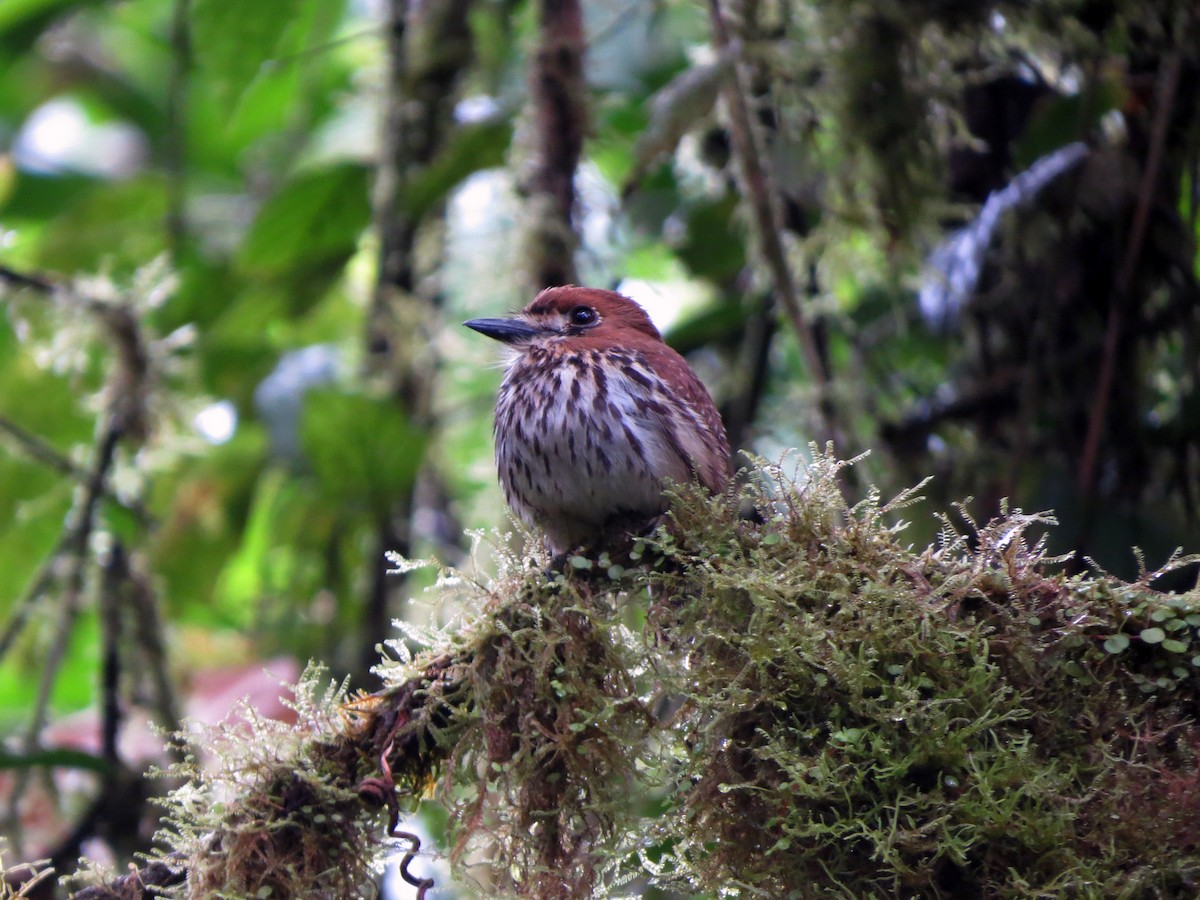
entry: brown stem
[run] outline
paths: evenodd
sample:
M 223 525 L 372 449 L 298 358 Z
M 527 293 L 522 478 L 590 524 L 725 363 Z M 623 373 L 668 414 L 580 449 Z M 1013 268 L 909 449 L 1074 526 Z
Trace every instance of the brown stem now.
M 775 194 L 763 155 L 758 145 L 743 85 L 740 64 L 734 64 L 726 78 L 724 91 L 730 118 L 730 131 L 736 156 L 740 161 L 744 183 L 750 200 L 760 250 L 770 273 L 775 293 L 797 338 L 804 361 L 816 390 L 818 410 L 824 432 L 819 439 L 840 442 L 829 391 L 829 381 L 812 326 L 808 321 L 787 258 L 781 237 L 782 227 L 780 212 L 772 198 Z M 732 43 L 719 0 L 708 0 L 714 43 L 718 52 L 723 56 L 730 52 Z
M 1084 503 L 1088 504 L 1094 487 L 1100 442 L 1107 418 L 1123 321 L 1123 310 L 1133 281 L 1145 238 L 1161 170 L 1164 149 L 1182 64 L 1182 53 L 1177 49 L 1169 56 L 1163 73 L 1161 90 L 1150 137 L 1150 142 L 1129 239 L 1109 302 L 1109 311 L 1100 369 L 1097 378 L 1080 466 L 1079 489 Z
M 119 690 L 121 675 L 122 594 L 129 575 L 127 555 L 122 542 L 116 539 L 102 566 L 102 576 L 99 594 L 99 609 L 102 639 L 101 702 L 101 754 L 114 771 L 119 764 L 118 741 L 122 717 Z
M 26 288 L 35 290 L 42 293 L 52 293 L 55 289 L 55 285 L 40 275 L 19 272 L 7 266 L 0 265 L 0 281 L 16 288 Z
M 51 693 L 67 651 L 75 622 L 82 606 L 90 540 L 94 528 L 96 507 L 104 491 L 104 485 L 115 459 L 117 445 L 122 433 L 114 427 L 111 415 L 98 441 L 90 476 L 76 505 L 70 526 L 60 547 L 70 561 L 54 639 L 46 654 L 33 708 L 22 743 L 23 751 L 28 755 L 37 748 L 48 712 Z M 20 804 L 29 783 L 28 772 L 23 769 L 16 774 L 8 799 L 9 805 L 5 830 L 10 834 L 19 834 L 16 828 Z
M 127 593 L 124 599 L 128 607 L 128 614 L 133 623 L 134 639 L 140 651 L 143 665 L 147 671 L 142 676 L 149 681 L 154 709 L 161 727 L 174 736 L 181 728 L 181 716 L 174 683 L 171 677 L 164 638 L 164 629 L 159 600 L 147 577 L 132 564 L 127 565 Z M 168 739 L 168 750 L 177 761 L 182 761 L 183 752 L 178 740 L 173 736 Z
M 757 307 L 747 322 L 739 354 L 740 360 L 739 370 L 745 373 L 743 389 L 722 411 L 722 418 L 726 425 L 730 446 L 734 448 L 745 446 L 750 428 L 756 417 L 768 380 L 770 351 L 777 329 L 778 318 L 773 313 L 773 305 L 767 297 L 756 301 Z
M 388 69 L 385 92 L 380 153 L 373 198 L 374 225 L 379 239 L 378 269 L 366 327 L 367 374 L 383 383 L 404 415 L 426 430 L 435 426 L 432 401 L 439 362 L 434 337 L 439 326 L 441 296 L 435 279 L 418 265 L 416 249 L 420 235 L 439 232 L 428 227 L 446 214 L 442 203 L 415 214 L 405 207 L 409 184 L 437 160 L 454 133 L 454 107 L 459 79 L 474 57 L 474 42 L 468 18 L 474 0 L 429 0 L 420 4 L 405 0 L 388 0 L 386 27 Z M 388 634 L 395 598 L 403 589 L 405 579 L 387 575 L 383 551 L 410 552 L 415 486 L 400 496 L 387 498 L 369 560 L 371 591 L 363 624 L 363 671 L 379 659 L 374 647 Z

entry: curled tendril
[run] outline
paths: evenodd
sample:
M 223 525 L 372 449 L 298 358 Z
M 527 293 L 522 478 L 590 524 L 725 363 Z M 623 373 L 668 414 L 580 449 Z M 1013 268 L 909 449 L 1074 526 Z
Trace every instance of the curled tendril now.
M 426 900 L 427 891 L 436 884 L 432 877 L 420 878 L 408 871 L 408 867 L 416 857 L 421 848 L 421 840 L 418 835 L 399 829 L 400 810 L 395 791 L 395 784 L 388 758 L 393 750 L 394 742 L 389 742 L 380 757 L 380 765 L 384 776 L 367 778 L 359 783 L 358 790 L 360 796 L 378 805 L 387 806 L 389 813 L 389 821 L 387 831 L 389 837 L 408 841 L 411 846 L 402 858 L 399 865 L 400 874 L 405 882 L 417 888 L 416 900 Z

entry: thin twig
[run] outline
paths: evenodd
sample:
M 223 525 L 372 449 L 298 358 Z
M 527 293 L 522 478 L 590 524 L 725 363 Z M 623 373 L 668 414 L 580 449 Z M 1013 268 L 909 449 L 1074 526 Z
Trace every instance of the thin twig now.
M 817 408 L 824 432 L 819 441 L 833 440 L 840 444 L 829 392 L 829 381 L 812 328 L 805 314 L 780 235 L 782 228 L 780 212 L 773 198 L 771 179 L 757 141 L 743 86 L 740 63 L 735 63 L 726 77 L 725 90 L 730 118 L 730 131 L 736 155 L 740 159 L 746 189 L 750 200 L 761 251 L 771 275 L 774 289 L 798 341 L 802 356 L 817 393 Z M 719 0 L 708 0 L 714 43 L 719 54 L 729 54 L 732 43 Z
M 90 478 L 77 509 L 78 513 L 64 550 L 70 557 L 71 566 L 67 576 L 60 625 L 55 641 L 47 653 L 37 698 L 26 735 L 25 747 L 28 752 L 36 748 L 48 709 L 49 695 L 68 645 L 71 630 L 80 608 L 85 582 L 89 545 L 95 522 L 95 510 L 103 491 L 103 486 L 115 458 L 115 451 L 121 434 L 109 423 L 97 443 L 97 451 Z
M 182 722 L 174 684 L 170 675 L 163 638 L 164 627 L 157 597 L 144 575 L 131 565 L 127 572 L 129 590 L 125 599 L 133 622 L 135 640 L 143 655 L 154 699 L 154 707 L 160 725 L 172 735 L 168 740 L 168 752 L 177 761 L 182 761 L 185 753 L 177 737 Z
M 0 414 L 0 432 L 7 436 L 27 456 L 80 483 L 86 483 L 90 475 L 87 469 L 79 465 L 39 436 L 8 418 Z M 135 517 L 139 525 L 148 526 L 152 524 L 152 518 L 142 503 L 124 501 L 106 486 L 105 498 L 119 505 Z M 0 659 L 4 656 L 0 649 Z
M 308 57 L 316 56 L 345 45 L 368 38 L 382 38 L 386 30 L 385 26 L 373 25 L 320 43 L 315 43 L 290 53 L 284 54 L 265 60 L 262 64 L 263 69 L 267 71 L 295 63 Z
M 174 0 L 170 25 L 169 37 L 172 53 L 166 93 L 166 123 L 164 143 L 164 173 L 166 177 L 166 194 L 167 208 L 165 221 L 168 245 L 173 264 L 179 266 L 187 235 L 185 208 L 187 109 L 188 78 L 191 61 L 190 0 Z
M 769 376 L 769 360 L 772 343 L 777 331 L 777 317 L 773 313 L 773 305 L 768 298 L 761 298 L 746 325 L 739 355 L 741 361 L 738 370 L 745 374 L 741 392 L 731 400 L 723 415 L 731 447 L 737 448 L 745 445 L 749 427 L 755 419 Z
M 41 276 L 17 271 L 7 266 L 0 265 L 0 281 L 4 282 L 13 287 L 32 289 L 42 293 L 51 293 L 56 289 L 55 285 Z
M 68 556 L 70 562 L 54 640 L 47 651 L 33 708 L 22 745 L 24 752 L 31 753 L 37 749 L 48 712 L 51 693 L 69 646 L 71 635 L 82 604 L 89 553 L 89 545 L 94 525 L 96 507 L 104 491 L 104 485 L 114 461 L 121 432 L 112 424 L 111 417 L 99 439 L 90 477 L 83 489 L 62 546 L 62 552 Z M 29 783 L 28 770 L 17 772 L 9 798 L 7 832 L 15 835 L 19 806 Z
M 1099 446 L 1107 416 L 1122 328 L 1123 308 L 1132 285 L 1148 226 L 1162 164 L 1162 159 L 1182 65 L 1182 52 L 1176 48 L 1168 58 L 1164 71 L 1150 137 L 1150 142 L 1129 239 L 1109 302 L 1109 312 L 1100 370 L 1098 374 L 1080 466 L 1079 490 L 1085 504 L 1089 502 L 1095 480 Z
M 122 593 L 129 578 L 128 562 L 123 543 L 117 538 L 109 551 L 102 567 L 102 576 L 99 597 L 99 607 L 102 641 L 101 701 L 101 750 L 104 760 L 115 770 L 119 766 L 118 741 L 121 724 L 121 707 L 119 693 L 121 674 Z
M 89 474 L 85 468 L 77 464 L 40 437 L 4 416 L 0 414 L 0 431 L 9 437 L 25 455 L 77 481 L 85 482 Z
M 0 661 L 2 661 L 20 633 L 24 628 L 33 609 L 49 589 L 56 575 L 55 569 L 65 546 L 69 543 L 70 533 L 62 535 L 48 557 L 39 568 L 37 573 L 23 594 L 16 602 L 0 637 Z

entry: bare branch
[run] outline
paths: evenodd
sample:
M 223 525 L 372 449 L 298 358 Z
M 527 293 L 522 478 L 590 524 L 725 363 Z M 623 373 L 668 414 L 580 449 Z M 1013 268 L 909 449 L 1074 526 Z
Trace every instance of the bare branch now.
M 829 379 L 820 355 L 812 326 L 808 321 L 781 239 L 782 225 L 780 211 L 772 198 L 777 195 L 771 185 L 772 180 L 756 137 L 739 66 L 735 64 L 726 76 L 725 92 L 730 118 L 730 130 L 736 154 L 741 164 L 743 179 L 752 209 L 760 249 L 771 276 L 775 293 L 797 338 L 803 359 L 816 391 L 818 411 L 825 434 L 819 436 L 819 443 L 830 439 L 842 444 L 835 421 L 829 390 Z M 723 57 L 731 53 L 734 48 L 719 0 L 708 0 L 714 43 L 719 54 Z
M 582 148 L 587 121 L 583 67 L 585 49 L 581 9 L 578 0 L 539 0 L 539 43 L 534 53 L 530 76 L 536 124 L 534 169 L 527 184 L 530 225 L 525 239 L 531 292 L 545 287 L 574 283 L 577 279 L 574 256 L 579 241 L 573 223 L 576 194 L 574 180 Z
M 1100 369 L 1097 379 L 1079 471 L 1079 489 L 1085 503 L 1089 503 L 1094 482 L 1100 442 L 1106 421 L 1123 325 L 1123 309 L 1135 276 L 1149 224 L 1151 210 L 1157 196 L 1164 151 L 1182 66 L 1182 52 L 1177 48 L 1167 60 L 1163 72 L 1148 150 L 1129 238 L 1120 268 L 1117 273 L 1109 303 L 1109 310 Z

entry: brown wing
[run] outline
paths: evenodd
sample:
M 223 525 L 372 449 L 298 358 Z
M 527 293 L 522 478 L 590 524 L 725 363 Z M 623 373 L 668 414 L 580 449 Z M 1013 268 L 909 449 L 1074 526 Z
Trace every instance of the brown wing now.
M 723 423 L 709 393 L 699 378 L 680 355 L 664 344 L 642 351 L 659 377 L 672 387 L 677 397 L 695 413 L 701 426 L 704 446 L 692 454 L 701 465 L 699 474 L 706 487 L 715 493 L 725 490 L 732 476 L 731 455 L 728 440 Z

